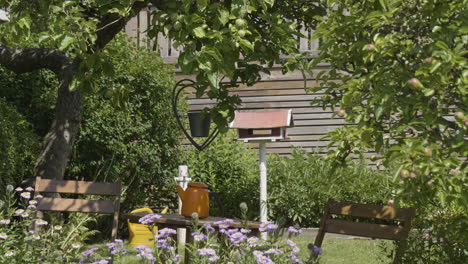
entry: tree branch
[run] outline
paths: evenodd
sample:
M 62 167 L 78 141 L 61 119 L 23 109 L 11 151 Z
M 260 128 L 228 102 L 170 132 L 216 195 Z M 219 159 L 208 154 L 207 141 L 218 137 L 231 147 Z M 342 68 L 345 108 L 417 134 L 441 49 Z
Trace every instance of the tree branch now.
M 60 73 L 63 68 L 71 63 L 71 60 L 65 53 L 55 49 L 37 48 L 11 49 L 0 43 L 0 65 L 1 65 L 19 74 L 45 68 L 50 70 L 57 74 Z

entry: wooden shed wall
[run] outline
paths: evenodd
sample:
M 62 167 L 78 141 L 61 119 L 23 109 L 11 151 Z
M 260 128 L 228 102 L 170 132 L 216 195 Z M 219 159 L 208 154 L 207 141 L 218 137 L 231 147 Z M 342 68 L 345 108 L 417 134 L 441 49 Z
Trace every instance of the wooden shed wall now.
M 332 118 L 331 109 L 325 110 L 319 107 L 311 107 L 311 100 L 322 95 L 318 93 L 307 93 L 304 87 L 304 81 L 300 73 L 291 73 L 284 76 L 281 72 L 281 68 L 272 69 L 272 75 L 265 75 L 260 82 L 250 87 L 242 86 L 232 89 L 231 93 L 239 95 L 243 101 L 240 110 L 269 109 L 293 109 L 295 127 L 287 130 L 291 140 L 280 142 L 267 143 L 267 152 L 282 155 L 291 155 L 294 146 L 309 152 L 313 152 L 323 156 L 326 152 L 325 147 L 329 144 L 329 140 L 321 139 L 327 133 L 346 124 L 344 120 L 338 117 Z M 147 40 L 145 31 L 151 22 L 150 10 L 144 10 L 127 24 L 125 32 L 140 45 L 145 46 L 156 51 L 170 64 L 176 63 L 180 51 L 173 47 L 171 41 L 160 35 L 153 41 Z M 298 49 L 303 52 L 308 51 L 317 55 L 318 41 L 312 40 L 313 30 L 300 30 L 307 37 L 299 39 Z M 212 106 L 214 102 L 206 98 L 196 98 L 192 94 L 188 101 L 190 110 L 198 110 Z M 310 78 L 307 82 L 307 87 L 317 86 L 320 82 Z M 179 73 L 177 79 L 185 78 L 196 79 L 192 76 L 186 76 Z M 327 69 L 327 65 L 321 65 L 319 70 Z M 259 144 L 250 143 L 256 149 Z

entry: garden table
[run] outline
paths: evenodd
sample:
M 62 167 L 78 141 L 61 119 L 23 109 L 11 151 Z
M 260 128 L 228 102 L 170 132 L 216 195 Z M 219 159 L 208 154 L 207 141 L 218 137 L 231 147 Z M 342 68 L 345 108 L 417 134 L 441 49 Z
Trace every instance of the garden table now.
M 177 242 L 189 243 L 192 241 L 191 230 L 193 226 L 192 218 L 183 216 L 180 214 L 177 213 L 173 214 L 161 214 L 161 218 L 155 220 L 155 224 L 160 228 L 164 228 L 165 227 L 177 229 L 178 228 L 186 228 L 187 232 L 186 241 L 179 241 Z M 257 233 L 259 228 L 260 228 L 261 222 L 249 221 L 246 222 L 238 219 L 233 219 L 233 223 L 230 223 L 230 228 L 242 228 L 247 227 L 253 230 L 254 233 Z M 228 218 L 217 217 L 210 217 L 198 219 L 198 226 L 202 226 L 207 223 L 211 225 L 215 228 L 218 228 L 212 224 L 216 223 L 214 222 L 226 220 Z M 138 220 L 142 217 L 149 213 L 147 212 L 140 212 L 136 213 L 130 213 L 124 214 L 124 218 L 134 223 L 139 223 Z M 186 250 L 185 259 L 185 263 L 189 263 L 188 255 Z

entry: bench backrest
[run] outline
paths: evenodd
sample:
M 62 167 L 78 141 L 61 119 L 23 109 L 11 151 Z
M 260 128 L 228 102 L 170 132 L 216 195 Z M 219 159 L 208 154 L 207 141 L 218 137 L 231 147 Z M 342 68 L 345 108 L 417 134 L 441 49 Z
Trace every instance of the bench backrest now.
M 61 180 L 45 179 L 38 177 L 36 177 L 35 190 L 36 194 L 41 193 L 60 193 L 91 195 L 112 196 L 115 198 L 111 200 L 97 200 L 75 199 L 61 198 L 45 197 L 41 199 L 38 199 L 37 210 L 42 211 L 79 212 L 90 213 L 113 214 L 112 240 L 116 239 L 120 202 L 120 198 L 121 184 L 117 183 L 103 183 L 84 181 Z
M 348 235 L 375 238 L 399 241 L 404 241 L 407 237 L 411 228 L 412 221 L 415 215 L 415 210 L 412 208 L 396 208 L 388 206 L 360 204 L 349 202 L 341 202 L 329 200 L 325 207 L 325 211 L 322 218 L 317 236 L 314 245 L 321 247 L 325 233 L 332 233 Z M 382 224 L 363 222 L 358 222 L 351 220 L 332 219 L 334 215 L 339 216 L 345 216 L 355 220 L 361 218 L 379 220 L 386 220 Z M 403 249 L 402 242 L 395 258 L 395 263 L 398 262 Z

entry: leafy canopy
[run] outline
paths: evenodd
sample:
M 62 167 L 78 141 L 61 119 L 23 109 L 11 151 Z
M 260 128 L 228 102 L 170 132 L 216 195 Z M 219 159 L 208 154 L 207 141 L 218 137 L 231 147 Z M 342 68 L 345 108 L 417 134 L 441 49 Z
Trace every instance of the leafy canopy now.
M 226 119 L 233 117 L 233 107 L 241 102 L 237 96 L 228 96 L 226 88 L 240 82 L 250 85 L 260 80 L 260 72 L 268 73 L 268 67 L 280 60 L 280 54 L 288 55 L 297 53 L 298 25 L 295 21 L 307 21 L 308 26 L 314 26 L 315 16 L 323 13 L 318 1 L 256 0 L 187 0 L 165 1 L 121 0 L 115 1 L 91 0 L 82 1 L 36 0 L 30 1 L 12 0 L 0 0 L 0 7 L 10 11 L 10 22 L 0 26 L 1 42 L 13 47 L 19 48 L 28 46 L 58 49 L 66 53 L 72 58 L 81 58 L 80 72 L 71 85 L 71 89 L 81 88 L 85 93 L 94 93 L 96 88 L 94 81 L 99 74 L 111 75 L 115 73 L 111 63 L 100 55 L 100 51 L 106 43 L 107 31 L 117 24 L 132 17 L 144 7 L 150 6 L 152 13 L 152 21 L 147 33 L 150 38 L 155 38 L 161 33 L 173 40 L 176 47 L 183 49 L 177 62 L 185 74 L 195 74 L 200 88 L 199 95 L 206 91 L 210 97 L 218 99 L 218 106 L 211 110 L 214 120 L 223 130 L 227 129 Z M 220 84 L 221 80 L 231 80 L 230 85 Z M 27 45 L 21 45 L 25 40 L 29 40 Z M 126 98 L 116 98 L 122 101 Z
M 334 0 L 328 2 L 328 11 L 315 32 L 315 37 L 321 39 L 321 56 L 307 65 L 312 68 L 319 62 L 328 62 L 331 66 L 330 71 L 320 73 L 317 77 L 324 80 L 323 85 L 313 91 L 323 90 L 325 95 L 314 103 L 337 110 L 336 115 L 345 116 L 347 122 L 356 125 L 349 125 L 328 134 L 337 149 L 329 151 L 332 158 L 344 161 L 350 153 L 361 154 L 370 149 L 381 155 L 384 164 L 388 167 L 398 164 L 399 168 L 394 178 L 399 196 L 405 201 L 422 208 L 430 204 L 442 207 L 466 208 L 468 203 L 466 161 L 468 146 L 466 141 L 468 120 L 467 115 L 468 96 L 467 92 L 468 80 L 467 46 L 468 42 L 468 0 L 408 1 L 394 0 L 384 1 L 366 0 L 362 1 Z

